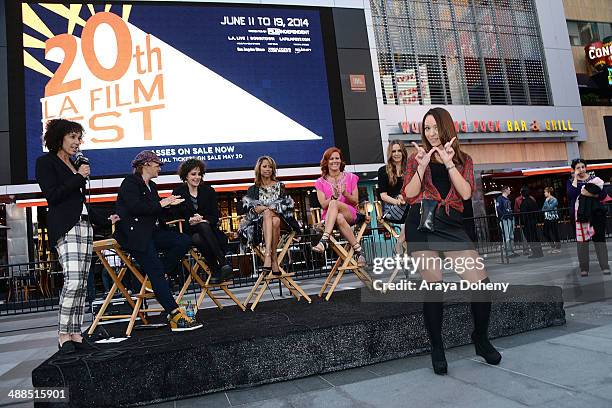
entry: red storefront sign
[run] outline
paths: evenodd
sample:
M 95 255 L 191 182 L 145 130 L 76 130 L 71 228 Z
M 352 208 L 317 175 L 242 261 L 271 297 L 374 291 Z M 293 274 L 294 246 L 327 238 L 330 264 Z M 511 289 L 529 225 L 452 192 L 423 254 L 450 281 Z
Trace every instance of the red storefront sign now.
M 457 133 L 512 133 L 519 132 L 560 131 L 576 131 L 572 128 L 570 120 L 545 120 L 543 129 L 539 121 L 535 120 L 528 122 L 521 120 L 509 120 L 505 121 L 493 120 L 478 120 L 470 122 L 462 121 L 454 121 L 455 129 Z M 403 134 L 421 134 L 421 121 L 404 121 L 399 123 L 399 127 Z

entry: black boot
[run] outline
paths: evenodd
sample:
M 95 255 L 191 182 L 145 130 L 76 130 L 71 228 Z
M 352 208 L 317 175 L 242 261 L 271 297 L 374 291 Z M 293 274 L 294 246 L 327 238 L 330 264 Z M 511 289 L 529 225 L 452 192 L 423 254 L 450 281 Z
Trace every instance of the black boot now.
M 432 364 L 435 374 L 442 375 L 447 374 L 447 362 L 445 356 L 442 335 L 443 309 L 443 303 L 441 300 L 442 294 L 432 291 L 433 293 L 426 294 L 423 306 L 423 314 L 426 328 L 428 332 L 432 349 L 431 354 Z
M 216 285 L 222 283 L 224 280 L 223 274 L 221 269 L 216 265 L 212 267 L 210 267 L 211 271 L 211 275 L 208 281 L 209 285 L 210 284 Z
M 471 304 L 471 309 L 474 325 L 474 330 L 471 337 L 475 347 L 476 354 L 484 358 L 488 364 L 497 365 L 500 363 L 502 356 L 489 341 L 488 336 L 488 331 L 491 309 L 490 292 L 486 291 L 481 291 L 473 297 Z M 488 278 L 481 282 L 486 283 L 490 282 Z
M 226 263 L 220 268 L 220 273 L 222 281 L 226 281 L 233 280 L 233 270 L 232 266 L 227 263 Z

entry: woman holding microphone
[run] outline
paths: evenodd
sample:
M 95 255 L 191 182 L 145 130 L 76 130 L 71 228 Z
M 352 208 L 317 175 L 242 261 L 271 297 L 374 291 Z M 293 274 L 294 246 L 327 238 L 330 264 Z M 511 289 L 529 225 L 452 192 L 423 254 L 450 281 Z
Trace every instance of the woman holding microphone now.
M 54 119 L 47 122 L 43 141 L 49 152 L 36 160 L 36 179 L 48 204 L 47 228 L 50 245 L 56 247 L 59 259 L 64 275 L 64 283 L 60 297 L 58 331 L 60 352 L 67 353 L 74 352 L 82 343 L 81 327 L 83 320 L 87 283 L 87 278 L 92 257 L 93 233 L 91 222 L 102 225 L 109 222 L 86 205 L 85 196 L 86 181 L 90 174 L 90 166 L 86 164 L 77 165 L 72 158 L 78 151 L 83 138 L 84 128 L 78 123 L 62 119 Z M 114 215 L 108 218 L 114 222 L 119 218 Z

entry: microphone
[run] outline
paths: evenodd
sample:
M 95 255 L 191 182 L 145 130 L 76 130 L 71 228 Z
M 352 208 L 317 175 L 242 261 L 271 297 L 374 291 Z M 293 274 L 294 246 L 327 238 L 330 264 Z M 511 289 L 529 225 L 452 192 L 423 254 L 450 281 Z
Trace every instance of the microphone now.
M 89 165 L 90 163 L 89 159 L 83 155 L 83 154 L 79 149 L 75 155 L 75 163 L 74 163 L 77 169 L 82 165 L 84 164 Z

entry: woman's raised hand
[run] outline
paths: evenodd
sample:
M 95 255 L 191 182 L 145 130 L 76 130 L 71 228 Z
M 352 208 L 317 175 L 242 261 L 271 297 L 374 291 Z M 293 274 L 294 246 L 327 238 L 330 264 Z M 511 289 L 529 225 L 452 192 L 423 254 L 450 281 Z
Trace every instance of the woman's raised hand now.
M 184 200 L 181 196 L 179 196 L 171 195 L 167 197 L 161 200 L 160 199 L 160 204 L 162 207 L 166 207 L 170 205 L 177 205 L 185 201 Z
M 436 150 L 433 148 L 428 152 L 426 152 L 424 148 L 420 146 L 415 142 L 412 142 L 412 144 L 415 148 L 417 152 L 415 158 L 419 166 L 425 167 L 429 164 L 431 156 Z
M 453 157 L 454 159 L 455 152 L 454 148 L 452 146 L 453 142 L 457 139 L 455 137 L 452 139 L 444 145 L 444 147 L 437 146 L 435 149 L 440 157 L 444 164 L 452 163 Z

